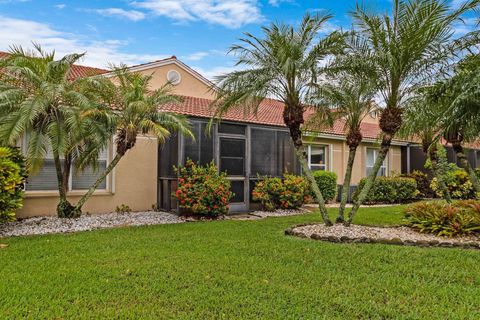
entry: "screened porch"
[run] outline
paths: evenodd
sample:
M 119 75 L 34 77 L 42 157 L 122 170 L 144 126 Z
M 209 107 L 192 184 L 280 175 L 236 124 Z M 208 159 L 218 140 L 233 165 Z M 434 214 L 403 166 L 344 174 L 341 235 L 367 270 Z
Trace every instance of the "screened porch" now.
M 177 179 L 173 167 L 183 165 L 188 158 L 203 165 L 213 160 L 222 172 L 226 171 L 235 195 L 231 202 L 230 207 L 230 212 L 245 212 L 253 209 L 257 206 L 252 200 L 251 194 L 256 182 L 263 176 L 276 176 L 281 177 L 285 172 L 299 174 L 300 169 L 289 134 L 285 128 L 233 122 L 224 122 L 214 125 L 210 133 L 206 133 L 208 120 L 195 118 L 190 120 L 192 125 L 192 130 L 195 136 L 195 140 L 179 135 L 172 136 L 163 144 L 159 146 L 158 155 L 158 204 L 161 209 L 172 211 L 178 211 L 177 201 L 171 196 L 177 187 Z

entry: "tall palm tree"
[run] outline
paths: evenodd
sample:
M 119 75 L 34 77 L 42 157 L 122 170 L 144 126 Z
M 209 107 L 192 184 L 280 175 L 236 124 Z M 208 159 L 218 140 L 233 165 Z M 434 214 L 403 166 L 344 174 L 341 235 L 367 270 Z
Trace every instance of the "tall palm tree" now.
M 218 95 L 214 105 L 216 118 L 221 118 L 224 113 L 233 108 L 243 108 L 245 112 L 256 113 L 262 100 L 267 97 L 275 97 L 284 103 L 283 117 L 285 125 L 287 126 L 303 171 L 312 186 L 323 219 L 326 225 L 332 224 L 328 216 L 323 196 L 316 183 L 312 173 L 306 161 L 305 150 L 302 140 L 302 126 L 304 122 L 304 112 L 312 89 L 312 85 L 318 78 L 318 63 L 327 56 L 341 51 L 343 34 L 335 32 L 324 38 L 317 41 L 318 34 L 332 15 L 312 15 L 306 14 L 298 28 L 290 25 L 280 24 L 273 24 L 263 28 L 264 37 L 260 38 L 248 33 L 245 38 L 241 39 L 242 44 L 232 46 L 230 52 L 235 54 L 237 61 L 236 65 L 244 68 L 244 70 L 231 72 L 216 79 Z
M 478 6 L 479 0 L 470 0 L 456 9 L 452 9 L 447 1 L 439 0 L 393 0 L 391 14 L 378 15 L 370 12 L 358 4 L 352 15 L 357 35 L 351 43 L 349 52 L 362 56 L 364 61 L 368 61 L 368 66 L 372 67 L 380 84 L 379 92 L 382 97 L 384 108 L 381 114 L 379 123 L 382 133 L 379 155 L 350 213 L 346 225 L 350 224 L 359 207 L 365 200 L 373 184 L 379 169 L 389 150 L 392 141 L 402 124 L 402 115 L 405 103 L 413 90 L 434 80 L 437 73 L 452 57 L 455 51 L 465 46 L 465 41 L 453 41 L 453 24 L 461 19 L 462 14 Z
M 346 143 L 349 148 L 349 153 L 345 175 L 342 190 L 341 201 L 339 209 L 339 214 L 336 220 L 337 223 L 344 223 L 344 212 L 350 187 L 353 166 L 357 149 L 363 138 L 360 128 L 361 123 L 365 116 L 371 112 L 376 111 L 377 107 L 374 101 L 376 90 L 375 84 L 368 75 L 359 73 L 335 72 L 325 81 L 318 85 L 316 93 L 318 96 L 317 104 L 328 106 L 333 109 L 336 118 L 344 122 L 344 127 L 346 131 Z
M 165 104 L 178 102 L 180 100 L 170 92 L 170 85 L 168 84 L 156 90 L 150 90 L 150 82 L 153 76 L 129 72 L 127 66 L 114 67 L 110 79 L 102 76 L 87 79 L 87 86 L 89 94 L 97 103 L 97 108 L 87 115 L 104 123 L 106 127 L 110 128 L 115 136 L 116 153 L 112 160 L 96 181 L 80 199 L 75 206 L 75 210 L 80 211 L 83 206 L 100 184 L 115 167 L 126 153 L 135 146 L 138 134 L 149 134 L 158 138 L 159 142 L 163 142 L 173 131 L 178 131 L 185 135 L 193 138 L 188 120 L 183 116 L 171 113 L 159 111 L 159 107 Z M 95 144 L 85 153 L 86 157 L 97 158 L 102 149 L 106 147 L 107 140 L 103 140 L 103 145 Z M 84 162 L 85 156 L 78 161 L 81 168 L 87 165 L 89 161 Z
M 52 153 L 55 166 L 60 199 L 57 208 L 58 217 L 71 217 L 77 215 L 67 199 L 68 186 L 71 164 L 79 156 L 88 140 L 93 141 L 106 133 L 89 119 L 80 115 L 92 108 L 90 101 L 79 89 L 81 80 L 72 80 L 69 76 L 73 65 L 82 58 L 83 54 L 70 54 L 56 61 L 54 52 L 50 53 L 44 52 L 40 46 L 35 45 L 35 49 L 31 51 L 26 51 L 20 47 L 13 47 L 8 57 L 0 61 L 0 67 L 2 71 L 0 78 L 0 141 L 5 144 L 14 144 L 25 134 L 28 138 L 27 153 L 28 165 L 31 172 L 38 170 L 48 152 Z M 90 162 L 86 156 L 85 163 Z

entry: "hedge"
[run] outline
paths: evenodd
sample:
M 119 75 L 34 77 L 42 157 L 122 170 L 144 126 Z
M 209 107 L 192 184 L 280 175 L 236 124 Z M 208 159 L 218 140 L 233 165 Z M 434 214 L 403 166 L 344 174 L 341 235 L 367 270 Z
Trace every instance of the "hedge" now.
M 317 185 L 321 191 L 325 201 L 327 202 L 335 199 L 336 194 L 337 190 L 337 177 L 336 173 L 328 171 L 315 171 L 313 174 L 315 178 Z M 314 195 L 312 191 L 312 196 L 314 199 Z
M 373 186 L 367 196 L 365 203 L 373 204 L 378 203 L 400 203 L 412 201 L 418 196 L 419 192 L 417 188 L 417 184 L 415 180 L 411 178 L 400 177 L 396 176 L 397 177 L 377 177 Z M 358 197 L 359 193 L 365 184 L 367 178 L 363 178 L 358 185 L 353 196 L 354 202 Z

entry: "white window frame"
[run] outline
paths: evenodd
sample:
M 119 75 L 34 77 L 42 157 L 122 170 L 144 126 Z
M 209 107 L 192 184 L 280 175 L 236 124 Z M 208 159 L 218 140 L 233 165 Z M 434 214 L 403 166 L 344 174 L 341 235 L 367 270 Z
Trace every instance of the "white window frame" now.
M 370 149 L 374 152 L 373 155 L 373 163 L 374 165 L 378 157 L 378 154 L 380 150 L 377 148 L 370 147 L 366 147 L 365 154 L 365 175 L 368 176 L 368 169 L 374 168 L 373 167 L 368 165 L 368 153 Z M 388 154 L 387 154 L 380 168 L 380 169 L 384 169 L 385 175 L 380 175 L 378 174 L 382 171 L 380 170 L 377 174 L 377 176 L 388 176 L 388 162 L 389 164 L 388 158 Z
M 312 145 L 308 145 L 307 152 L 307 157 L 308 167 L 312 170 L 320 168 L 320 170 L 327 171 L 329 170 L 329 159 L 328 154 L 329 150 L 327 145 L 322 145 L 310 144 Z M 324 151 L 325 164 L 312 164 L 311 159 L 312 151 L 312 147 L 315 148 L 322 148 Z
M 72 163 L 70 170 L 69 179 L 68 191 L 73 193 L 78 192 L 83 192 L 89 189 L 73 189 L 73 178 L 74 178 L 73 174 L 74 168 Z M 54 189 L 36 190 L 28 190 L 27 183 L 25 183 L 24 187 L 24 191 L 28 193 L 54 193 L 58 192 L 58 188 Z M 96 191 L 104 192 L 110 190 L 111 188 L 110 176 L 114 177 L 114 169 L 105 179 L 106 181 L 104 189 L 97 188 Z M 24 134 L 21 141 L 20 149 L 24 155 L 26 155 L 28 146 L 27 143 L 27 138 Z M 106 162 L 106 168 L 111 161 L 112 156 L 111 147 L 112 143 L 107 144 L 107 151 L 105 156 Z M 47 152 L 45 159 L 53 160 L 53 154 L 51 159 L 50 156 Z M 55 180 L 56 183 L 56 177 Z

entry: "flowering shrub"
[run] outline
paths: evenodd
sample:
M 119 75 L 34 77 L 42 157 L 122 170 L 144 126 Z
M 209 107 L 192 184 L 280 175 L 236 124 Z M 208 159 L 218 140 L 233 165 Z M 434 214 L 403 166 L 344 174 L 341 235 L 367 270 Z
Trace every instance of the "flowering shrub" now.
M 475 198 L 475 191 L 472 183 L 468 174 L 465 170 L 461 169 L 456 165 L 452 163 L 449 163 L 443 178 L 452 198 L 455 199 L 471 199 Z M 442 191 L 439 187 L 437 178 L 433 178 L 431 182 L 430 186 L 435 193 L 440 197 L 445 197 Z
M 15 219 L 15 210 L 22 207 L 23 191 L 23 186 L 26 176 L 26 174 L 24 158 L 17 149 L 5 147 L 0 147 L 0 222 L 10 221 Z
M 480 201 L 468 200 L 463 200 L 449 204 L 443 201 L 420 202 L 410 205 L 405 211 L 405 219 L 409 226 L 421 232 L 450 237 L 462 235 L 475 234 L 480 234 Z
M 178 188 L 173 196 L 179 201 L 179 207 L 191 210 L 193 214 L 210 216 L 215 217 L 228 212 L 228 206 L 229 202 L 234 195 L 230 190 L 231 185 L 225 173 L 218 173 L 218 169 L 213 162 L 204 166 L 200 166 L 188 158 L 184 167 L 174 168 L 178 176 Z
M 272 177 L 267 177 L 257 183 L 252 193 L 253 199 L 255 201 L 260 201 L 264 210 L 273 211 L 280 208 L 285 209 L 295 209 L 300 207 L 308 200 L 309 196 L 308 197 L 309 187 L 307 182 L 303 177 L 287 174 L 285 174 L 283 179 Z

